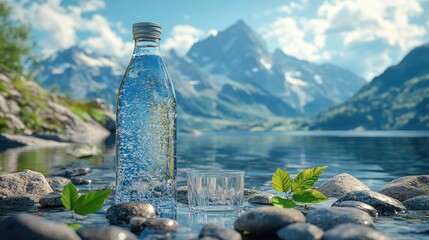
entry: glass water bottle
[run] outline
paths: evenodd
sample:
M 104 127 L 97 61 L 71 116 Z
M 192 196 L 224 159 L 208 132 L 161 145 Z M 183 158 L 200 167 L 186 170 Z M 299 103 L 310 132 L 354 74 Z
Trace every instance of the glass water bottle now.
M 160 48 L 159 43 L 161 35 L 161 27 L 158 23 L 142 22 L 133 25 L 133 37 L 135 41 L 134 51 L 119 88 L 117 103 L 117 133 L 116 140 L 117 146 L 116 191 L 115 202 L 120 203 L 134 201 L 142 201 L 149 202 L 157 208 L 163 217 L 171 217 L 175 216 L 176 201 L 176 103 L 173 85 L 160 54 Z

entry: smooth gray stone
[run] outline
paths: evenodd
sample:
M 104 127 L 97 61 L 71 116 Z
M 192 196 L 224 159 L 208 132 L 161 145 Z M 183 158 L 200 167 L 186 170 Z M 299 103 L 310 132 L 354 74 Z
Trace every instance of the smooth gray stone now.
M 318 227 L 314 225 L 307 223 L 294 223 L 284 227 L 277 231 L 277 236 L 282 240 L 318 240 L 322 238 L 324 232 Z
M 361 210 L 355 208 L 341 207 L 333 207 L 329 208 L 323 208 L 314 210 L 310 212 L 306 215 L 306 222 L 310 223 L 317 226 L 322 229 L 325 230 L 329 229 L 337 225 L 345 223 L 352 223 L 364 225 L 369 226 L 373 226 L 373 220 L 369 214 Z
M 429 175 L 418 175 L 416 176 L 407 176 L 396 179 L 388 183 L 379 189 L 379 192 L 386 195 L 398 200 L 402 202 L 406 200 L 417 196 L 424 195 L 429 195 Z
M 7 217 L 3 219 L 0 223 L 0 233 L 1 239 L 32 240 L 80 240 L 79 236 L 70 228 L 66 225 L 42 219 L 38 217 L 28 214 L 21 213 L 17 215 Z
M 140 217 L 135 217 L 131 218 L 129 223 L 130 225 L 130 229 L 134 232 L 144 229 L 158 230 L 165 231 L 174 231 L 178 229 L 179 225 L 180 224 L 176 221 L 168 218 L 150 218 L 148 219 Z
M 71 180 L 69 178 L 61 177 L 48 177 L 46 179 L 48 183 L 55 192 L 60 192 L 63 190 L 64 186 L 68 184 Z
M 376 209 L 372 206 L 368 204 L 362 202 L 356 201 L 345 201 L 341 202 L 334 202 L 336 203 L 332 204 L 332 207 L 347 207 L 356 208 L 363 211 L 367 212 L 370 216 L 374 217 L 378 217 L 378 213 Z
M 228 240 L 240 240 L 242 239 L 241 234 L 234 230 L 214 223 L 209 223 L 204 226 L 200 232 L 199 238 L 202 239 L 209 239 Z
M 357 179 L 351 175 L 347 173 L 342 173 L 331 178 L 325 182 L 320 185 L 320 187 L 318 187 L 318 191 L 322 192 L 325 196 L 338 198 L 343 196 L 348 193 L 354 191 L 366 190 L 370 190 L 367 186 Z
M 24 170 L 16 173 L 5 174 L 0 176 L 0 200 L 5 198 L 12 197 L 28 197 L 36 202 L 43 196 L 53 192 L 46 179 L 42 174 L 34 171 L 28 170 Z
M 276 196 L 276 195 L 269 193 L 265 193 L 261 194 L 256 194 L 248 197 L 247 201 L 250 203 L 254 204 L 263 205 L 272 205 L 272 197 Z
M 84 167 L 82 168 L 62 169 L 57 171 L 52 174 L 54 176 L 60 176 L 68 178 L 79 176 L 87 175 L 88 174 L 92 171 L 92 169 L 88 167 Z
M 259 235 L 271 235 L 276 233 L 276 231 L 285 226 L 297 222 L 305 222 L 305 217 L 300 211 L 289 209 L 274 207 L 266 207 L 261 207 L 252 209 L 244 213 L 237 218 L 234 224 L 235 229 L 241 232 L 248 231 L 252 234 Z
M 58 193 L 54 193 L 56 194 L 49 194 L 42 197 L 39 201 L 39 202 L 41 205 L 41 207 L 63 207 L 63 205 L 61 199 L 61 195 Z
M 125 203 L 116 204 L 108 208 L 106 212 L 106 217 L 112 225 L 124 224 L 128 224 L 132 217 L 155 218 L 156 216 L 156 210 L 150 203 L 142 202 L 129 202 Z
M 377 210 L 380 215 L 392 215 L 401 212 L 405 212 L 406 210 L 402 203 L 397 200 L 383 194 L 368 190 L 366 191 L 357 191 L 351 192 L 337 200 L 337 202 L 350 201 L 350 200 L 354 201 L 358 201 L 366 203 L 372 206 Z
M 81 238 L 83 240 L 137 240 L 138 238 L 137 236 L 130 232 L 126 230 L 119 227 L 113 226 L 108 226 L 110 227 L 96 228 L 87 228 L 79 229 L 77 233 Z
M 92 183 L 92 180 L 88 179 L 81 178 L 77 177 L 72 177 L 71 180 L 73 183 L 73 184 L 77 185 L 81 185 L 90 184 Z
M 323 236 L 322 240 L 388 240 L 389 238 L 372 228 L 356 224 L 346 223 L 347 224 L 342 224 L 335 227 L 327 231 Z
M 429 195 L 421 195 L 407 200 L 403 202 L 403 205 L 409 210 L 429 210 Z

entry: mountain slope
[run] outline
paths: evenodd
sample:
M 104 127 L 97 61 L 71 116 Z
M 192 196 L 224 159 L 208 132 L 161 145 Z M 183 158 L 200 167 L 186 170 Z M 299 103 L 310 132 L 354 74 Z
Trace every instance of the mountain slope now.
M 375 78 L 350 99 L 344 103 L 336 106 L 318 115 L 311 120 L 308 129 L 321 129 L 325 130 L 332 129 L 338 130 L 361 129 L 374 130 L 378 129 L 425 130 L 429 129 L 429 45 L 424 45 L 414 49 L 408 54 L 404 58 L 400 63 L 385 70 L 385 72 Z

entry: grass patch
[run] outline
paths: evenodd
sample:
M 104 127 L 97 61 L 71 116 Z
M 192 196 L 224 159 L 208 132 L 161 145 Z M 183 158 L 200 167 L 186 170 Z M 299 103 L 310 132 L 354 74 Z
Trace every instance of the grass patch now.
M 0 82 L 0 92 L 10 93 L 9 92 L 10 90 L 8 86 L 2 82 Z
M 75 114 L 85 121 L 87 121 L 91 120 L 91 118 L 101 124 L 104 124 L 106 119 L 104 114 L 104 110 L 99 107 L 98 105 L 93 102 L 87 101 L 79 101 L 63 98 L 60 102 L 66 106 Z

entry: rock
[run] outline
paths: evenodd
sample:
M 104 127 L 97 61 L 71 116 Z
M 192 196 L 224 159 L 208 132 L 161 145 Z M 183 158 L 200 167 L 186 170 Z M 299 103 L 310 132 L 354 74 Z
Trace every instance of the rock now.
M 25 146 L 33 148 L 60 147 L 65 147 L 70 145 L 70 143 L 48 140 L 33 136 L 26 135 L 8 134 L 2 133 L 0 139 L 0 150 L 3 150 L 14 147 L 23 147 Z M 23 129 L 21 130 L 25 131 L 28 129 Z M 0 115 L 1 117 L 1 112 Z
M 108 226 L 110 227 L 96 228 L 87 228 L 79 229 L 77 233 L 81 238 L 83 240 L 134 240 L 138 240 L 137 236 L 130 232 L 126 230 L 119 227 L 113 226 Z
M 247 201 L 250 203 L 262 205 L 272 205 L 272 197 L 276 195 L 269 193 L 264 193 L 262 194 L 256 194 L 248 197 Z
M 187 190 L 187 186 L 180 186 L 182 187 L 177 187 L 177 202 L 184 203 L 184 204 L 188 204 Z
M 108 189 L 114 191 L 115 191 L 116 186 L 116 182 L 114 181 L 110 183 L 106 185 L 105 185 L 104 189 Z
M 307 223 L 294 223 L 284 227 L 277 231 L 277 236 L 282 240 L 318 240 L 322 238 L 324 232 L 318 227 L 314 225 Z
M 429 175 L 419 175 L 417 176 L 407 176 L 396 179 L 388 183 L 379 189 L 379 192 L 386 195 L 398 200 L 402 202 L 406 200 L 417 196 L 424 195 L 429 195 Z
M 5 210 L 19 210 L 19 211 L 36 209 L 37 206 L 35 201 L 32 199 L 28 197 L 23 196 L 19 196 L 17 197 L 7 197 L 0 200 L 0 209 Z
M 258 235 L 266 235 L 275 234 L 277 230 L 286 225 L 297 222 L 304 222 L 305 218 L 303 214 L 299 211 L 290 209 L 286 209 L 275 207 L 258 207 L 250 210 L 240 215 L 236 220 L 234 224 L 235 229 L 241 232 L 245 231 L 249 231 L 253 234 Z
M 368 204 L 362 202 L 356 201 L 344 201 L 342 202 L 336 202 L 331 206 L 334 207 L 347 207 L 356 208 L 363 211 L 367 212 L 370 216 L 374 217 L 378 217 L 378 213 L 376 209 L 372 206 Z
M 322 208 L 311 211 L 306 215 L 306 220 L 307 222 L 317 226 L 322 229 L 325 230 L 329 229 L 337 225 L 344 223 L 352 223 L 364 225 L 369 226 L 373 226 L 373 221 L 369 214 L 361 210 L 355 208 L 341 207 L 342 208 L 336 207 L 332 207 L 330 208 Z
M 129 202 L 125 203 L 116 204 L 108 208 L 106 212 L 106 217 L 112 225 L 124 224 L 128 224 L 131 218 L 134 217 L 152 218 L 156 217 L 156 211 L 154 207 L 150 204 L 145 202 Z
M 81 145 L 83 146 L 78 146 L 71 149 L 67 149 L 69 150 L 65 151 L 69 154 L 74 156 L 78 158 L 86 158 L 90 157 L 97 156 L 101 153 L 101 151 L 97 146 L 93 145 Z
M 63 190 L 64 186 L 68 184 L 71 180 L 69 178 L 61 177 L 49 177 L 45 179 L 47 180 L 47 181 L 53 190 L 53 191 L 57 192 L 61 192 Z
M 92 182 L 92 180 L 88 179 L 73 177 L 72 176 L 71 180 L 73 184 L 78 185 L 91 184 Z
M 88 167 L 84 167 L 84 168 L 63 169 L 55 172 L 51 175 L 56 176 L 60 176 L 68 178 L 79 176 L 86 175 L 92 171 L 92 169 Z
M 327 231 L 323 236 L 323 240 L 388 240 L 388 237 L 380 233 L 372 228 L 356 224 L 349 223 L 345 223 L 337 226 Z
M 31 199 L 37 203 L 41 197 L 50 193 L 53 192 L 43 174 L 34 171 L 28 170 L 24 170 L 20 172 L 2 175 L 0 177 L 0 200 L 9 197 L 27 197 Z
M 333 197 L 338 198 L 352 191 L 369 190 L 370 190 L 367 186 L 357 179 L 349 174 L 345 173 L 342 173 L 331 178 L 322 184 L 318 189 L 321 192 L 326 196 L 329 197 Z
M 7 217 L 3 219 L 0 223 L 0 235 L 2 239 L 8 239 L 31 240 L 41 239 L 58 240 L 80 240 L 79 236 L 75 233 L 72 229 L 65 225 L 42 219 L 38 217 L 28 214 L 24 214 L 22 213 L 17 215 Z
M 63 205 L 61 199 L 61 195 L 58 193 L 52 193 L 54 194 L 49 194 L 42 197 L 39 201 L 42 207 L 63 207 Z
M 179 225 L 180 224 L 176 221 L 171 219 L 165 218 L 153 218 L 149 219 L 145 219 L 147 220 L 143 222 L 142 229 L 160 230 L 165 231 L 174 231 L 178 229 Z
M 200 232 L 199 238 L 202 239 L 207 239 L 209 238 L 221 240 L 240 240 L 242 239 L 241 234 L 234 230 L 214 223 L 209 223 L 204 226 Z
M 377 210 L 379 214 L 384 215 L 390 215 L 395 214 L 399 212 L 405 212 L 406 210 L 402 203 L 390 197 L 383 194 L 368 190 L 369 191 L 357 191 L 351 192 L 341 198 L 337 200 L 337 202 L 350 201 L 350 200 L 354 201 L 358 201 L 366 203 L 372 206 Z
M 429 210 L 429 195 L 421 195 L 407 200 L 403 202 L 403 205 L 409 210 Z
M 132 217 L 129 222 L 130 230 L 133 232 L 138 232 L 142 230 L 144 222 L 148 219 L 140 217 Z

